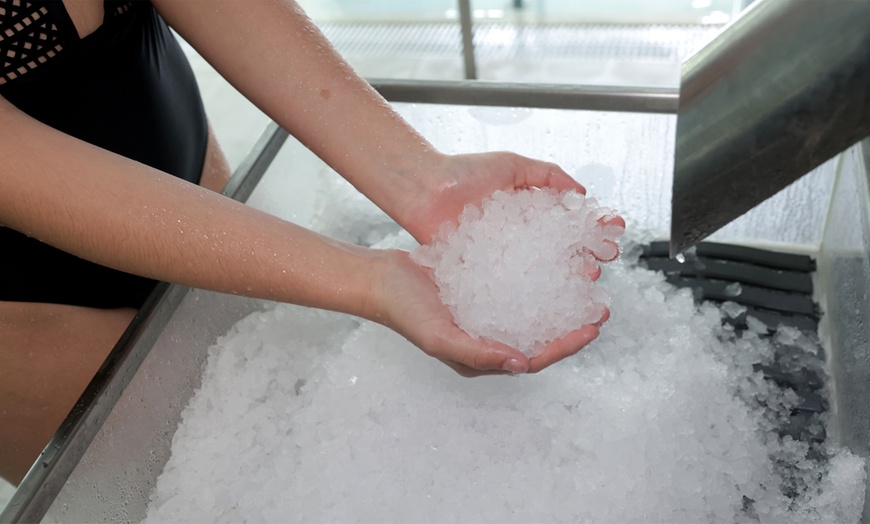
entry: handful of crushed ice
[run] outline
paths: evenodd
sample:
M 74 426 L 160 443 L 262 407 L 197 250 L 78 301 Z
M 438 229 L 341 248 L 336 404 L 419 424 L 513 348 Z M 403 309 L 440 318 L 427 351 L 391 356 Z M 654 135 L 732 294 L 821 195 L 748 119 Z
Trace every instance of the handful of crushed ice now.
M 418 248 L 410 255 L 416 263 L 432 269 L 442 302 L 449 307 L 458 326 L 471 336 L 492 339 L 517 348 L 530 357 L 540 354 L 546 344 L 584 325 L 599 321 L 610 301 L 606 291 L 596 287 L 590 277 L 601 260 L 608 261 L 616 257 L 619 252 L 615 241 L 625 232 L 623 227 L 607 224 L 608 219 L 615 216 L 612 210 L 598 205 L 597 201 L 574 191 L 561 192 L 548 188 L 539 190 L 497 191 L 479 207 L 467 206 L 460 215 L 457 229 L 444 224 L 432 243 Z

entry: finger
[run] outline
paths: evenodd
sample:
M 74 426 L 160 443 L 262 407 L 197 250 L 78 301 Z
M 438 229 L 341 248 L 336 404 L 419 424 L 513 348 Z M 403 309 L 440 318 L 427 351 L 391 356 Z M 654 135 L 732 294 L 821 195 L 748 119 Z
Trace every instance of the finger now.
M 594 324 L 595 326 L 600 328 L 603 324 L 609 320 L 610 316 L 610 309 L 605 307 L 601 318 Z
M 591 251 L 595 259 L 605 263 L 610 262 L 618 258 L 620 253 L 619 246 L 616 242 L 605 239 L 598 247 Z
M 550 162 L 533 161 L 525 157 L 521 157 L 525 162 L 533 163 L 531 167 L 527 166 L 521 166 L 519 170 L 519 175 L 516 181 L 516 187 L 520 188 L 527 187 L 539 187 L 537 188 L 549 187 L 560 191 L 573 190 L 585 195 L 586 191 L 585 187 L 574 179 L 559 166 Z
M 602 227 L 606 228 L 605 235 L 616 237 L 620 236 L 625 229 L 626 225 L 624 219 L 617 215 L 611 215 L 598 220 Z M 606 239 L 602 242 L 606 245 L 594 251 L 593 255 L 602 262 L 610 262 L 618 258 L 620 251 L 619 246 L 615 241 Z
M 599 332 L 598 328 L 593 325 L 587 325 L 564 336 L 548 344 L 543 353 L 531 359 L 528 371 L 530 373 L 536 373 L 553 364 L 575 354 L 592 341 L 598 336 Z
M 602 270 L 601 269 L 601 265 L 596 263 L 592 269 L 587 273 L 590 278 L 593 282 L 598 280 L 600 278 Z
M 576 270 L 576 274 L 588 277 L 594 282 L 600 278 L 601 274 L 601 266 L 598 260 L 593 252 L 592 256 L 584 255 L 582 263 Z
M 618 227 L 624 229 L 626 228 L 626 224 L 622 216 L 615 215 L 609 215 L 601 218 L 599 221 L 603 226 L 611 226 Z
M 430 346 L 428 353 L 443 361 L 449 361 L 469 368 L 478 372 L 487 371 L 503 371 L 516 374 L 527 372 L 529 365 L 529 360 L 523 353 L 505 344 L 491 340 L 473 338 L 457 327 L 452 325 L 452 329 L 443 331 L 448 335 L 438 337 Z
M 585 195 L 587 192 L 586 188 L 556 165 L 552 163 L 552 168 L 549 172 L 544 186 L 553 188 L 560 192 L 562 191 L 573 190 Z
M 477 370 L 456 362 L 446 361 L 441 361 L 465 378 L 473 378 L 482 376 L 505 375 L 515 375 L 515 373 L 503 370 Z

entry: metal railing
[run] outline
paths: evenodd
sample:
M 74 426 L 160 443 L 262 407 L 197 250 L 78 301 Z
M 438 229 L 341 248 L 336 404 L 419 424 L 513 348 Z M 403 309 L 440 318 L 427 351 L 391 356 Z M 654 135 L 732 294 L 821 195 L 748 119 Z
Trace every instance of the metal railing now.
M 609 86 L 582 86 L 551 84 L 505 83 L 475 81 L 444 81 L 372 79 L 371 83 L 389 102 L 396 102 L 536 108 L 675 114 L 678 108 L 679 94 L 676 88 L 656 88 Z

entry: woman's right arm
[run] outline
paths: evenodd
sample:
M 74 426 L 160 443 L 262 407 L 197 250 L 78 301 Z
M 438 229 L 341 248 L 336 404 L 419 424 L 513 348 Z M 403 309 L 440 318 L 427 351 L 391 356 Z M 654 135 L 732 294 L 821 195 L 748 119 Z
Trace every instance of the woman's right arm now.
M 331 309 L 367 317 L 365 305 L 369 295 L 368 283 L 377 271 L 379 253 L 334 241 L 134 161 L 86 143 L 39 123 L 0 97 L 0 225 L 8 226 L 72 254 L 119 270 L 191 286 Z
M 330 239 L 149 167 L 66 135 L 29 117 L 0 97 L 0 223 L 85 259 L 123 271 L 188 286 L 298 304 L 347 313 L 380 322 L 398 331 L 426 352 L 471 375 L 476 370 L 502 370 L 513 359 L 511 371 L 520 372 L 529 369 L 529 362 L 519 351 L 500 344 L 474 340 L 455 329 L 445 308 L 440 310 L 435 287 L 399 252 L 371 250 Z

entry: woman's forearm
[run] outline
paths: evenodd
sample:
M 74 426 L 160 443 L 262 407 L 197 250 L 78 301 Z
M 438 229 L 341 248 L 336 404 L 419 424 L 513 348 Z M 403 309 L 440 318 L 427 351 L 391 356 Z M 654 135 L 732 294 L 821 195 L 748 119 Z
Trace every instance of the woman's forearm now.
M 432 182 L 424 175 L 442 160 L 442 156 L 421 136 L 401 119 L 390 107 L 338 54 L 293 0 L 156 0 L 154 4 L 171 25 L 238 89 L 395 219 L 402 224 L 413 200 L 427 191 L 426 184 Z
M 371 318 L 374 313 L 370 287 L 381 265 L 381 253 L 331 240 L 130 160 L 85 143 L 39 123 L 0 99 L 0 225 L 11 227 L 85 259 L 128 272 L 185 285 L 335 310 Z

